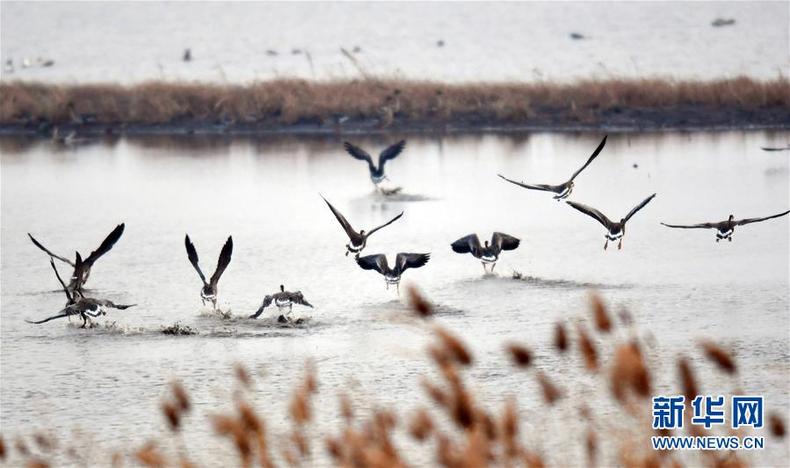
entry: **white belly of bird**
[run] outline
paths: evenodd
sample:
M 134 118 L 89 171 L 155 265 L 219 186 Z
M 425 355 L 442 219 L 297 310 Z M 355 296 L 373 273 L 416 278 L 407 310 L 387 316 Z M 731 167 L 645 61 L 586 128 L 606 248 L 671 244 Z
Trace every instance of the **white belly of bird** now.
M 623 231 L 619 231 L 619 232 L 615 234 L 607 233 L 606 236 L 609 239 L 607 240 L 614 241 L 620 239 L 622 236 L 623 238 L 624 233 Z
M 208 301 L 213 300 L 217 297 L 216 296 L 215 294 L 205 294 L 201 289 L 201 293 L 200 294 L 202 299 Z
M 292 301 L 289 299 L 275 299 L 275 305 L 279 308 L 284 308 L 288 307 L 292 305 Z
M 400 276 L 391 276 L 385 275 L 384 277 L 387 284 L 398 284 L 400 280 Z
M 496 263 L 498 259 L 497 257 L 484 255 L 480 257 L 480 260 L 485 264 L 489 264 Z

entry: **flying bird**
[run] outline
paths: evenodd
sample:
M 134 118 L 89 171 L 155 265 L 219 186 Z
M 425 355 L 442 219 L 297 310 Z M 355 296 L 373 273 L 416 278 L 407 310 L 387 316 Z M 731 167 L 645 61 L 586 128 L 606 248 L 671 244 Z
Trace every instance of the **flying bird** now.
M 781 217 L 787 215 L 790 210 L 781 213 L 769 216 L 757 218 L 748 218 L 739 220 L 735 220 L 734 215 L 729 215 L 728 220 L 724 221 L 689 225 L 679 225 L 663 223 L 660 224 L 671 228 L 692 229 L 698 228 L 709 229 L 717 229 L 716 242 L 726 239 L 731 242 L 735 227 L 764 221 L 775 218 Z
M 67 298 L 67 304 L 58 314 L 39 321 L 32 321 L 26 320 L 26 322 L 33 324 L 42 324 L 57 319 L 75 315 L 79 315 L 83 320 L 81 328 L 85 328 L 91 316 L 95 318 L 106 314 L 106 309 L 113 308 L 121 310 L 128 309 L 136 304 L 126 305 L 116 304 L 109 300 L 84 297 L 80 291 L 70 291 L 60 276 L 52 258 L 50 258 L 50 263 L 60 284 Z
M 50 256 L 50 259 L 56 259 L 72 266 L 73 270 L 68 287 L 71 293 L 77 292 L 82 293 L 82 288 L 89 278 L 92 267 L 97 260 L 112 249 L 114 245 L 121 237 L 125 228 L 125 223 L 121 223 L 115 227 L 111 233 L 106 237 L 97 249 L 92 252 L 86 259 L 78 261 L 72 261 L 65 257 L 61 256 L 55 254 L 45 247 L 28 232 L 28 235 L 34 245 Z M 79 257 L 79 252 L 76 256 Z
M 461 254 L 470 253 L 476 258 L 480 259 L 484 269 L 484 272 L 488 272 L 487 267 L 490 263 L 492 274 L 500 253 L 504 250 L 514 250 L 519 246 L 520 240 L 510 235 L 498 232 L 494 232 L 489 243 L 488 239 L 483 246 L 481 244 L 477 234 L 470 234 L 455 241 L 450 245 L 453 251 Z
M 348 236 L 351 243 L 346 244 L 346 257 L 349 253 L 353 253 L 356 257 L 365 248 L 368 238 L 377 231 L 391 224 L 403 216 L 403 212 L 402 212 L 387 222 L 367 232 L 365 230 L 355 231 L 345 217 L 329 202 L 322 196 L 324 200 Z
M 189 260 L 202 280 L 203 284 L 200 294 L 203 305 L 208 301 L 212 302 L 213 309 L 217 311 L 217 285 L 220 278 L 230 262 L 232 253 L 233 245 L 232 236 L 229 236 L 220 253 L 216 269 L 208 282 L 198 264 L 198 255 L 194 246 L 187 233 L 185 240 L 185 245 Z
M 399 293 L 399 282 L 404 271 L 410 268 L 418 268 L 424 266 L 430 258 L 430 253 L 397 253 L 394 266 L 391 269 L 384 254 L 375 254 L 356 258 L 357 263 L 362 269 L 369 270 L 374 270 L 383 275 L 388 289 L 390 285 L 395 284 Z
M 266 295 L 261 305 L 254 314 L 248 317 L 254 319 L 259 317 L 266 307 L 270 306 L 273 302 L 280 312 L 287 308 L 288 312 L 279 316 L 277 321 L 282 323 L 291 321 L 290 316 L 294 304 L 302 305 L 313 308 L 313 305 L 308 302 L 304 297 L 301 291 L 290 292 L 285 290 L 284 285 L 280 285 L 280 292 L 270 295 Z
M 570 179 L 558 185 L 542 184 L 528 184 L 510 179 L 498 173 L 499 177 L 511 183 L 527 189 L 552 192 L 557 194 L 553 198 L 558 201 L 565 199 L 570 195 L 574 187 L 574 180 L 583 170 L 589 166 L 602 150 L 606 143 L 607 136 L 604 137 L 598 146 L 582 167 L 577 170 L 570 178 Z
M 599 221 L 607 230 L 604 250 L 606 250 L 610 241 L 614 241 L 619 239 L 618 249 L 622 249 L 622 239 L 625 233 L 625 226 L 627 221 L 634 215 L 651 201 L 657 195 L 654 193 L 632 209 L 627 215 L 618 222 L 613 222 L 598 210 L 583 204 L 570 201 L 565 202 L 580 212 L 581 212 Z
M 345 150 L 354 158 L 360 160 L 367 161 L 371 180 L 376 186 L 387 178 L 385 174 L 385 163 L 390 160 L 396 158 L 402 151 L 406 144 L 405 140 L 402 140 L 388 147 L 380 153 L 378 161 L 378 167 L 374 164 L 372 156 L 364 150 L 347 141 L 343 143 Z

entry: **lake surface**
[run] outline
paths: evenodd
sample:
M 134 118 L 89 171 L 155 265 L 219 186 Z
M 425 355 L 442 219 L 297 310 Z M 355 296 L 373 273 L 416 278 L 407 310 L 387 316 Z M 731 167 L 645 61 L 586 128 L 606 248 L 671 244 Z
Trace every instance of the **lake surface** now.
M 214 439 L 206 415 L 231 404 L 234 362 L 264 373 L 253 396 L 275 435 L 287 432 L 286 405 L 309 357 L 316 363 L 320 385 L 315 436 L 337 427 L 337 393 L 347 390 L 362 407 L 397 405 L 400 410 L 426 403 L 417 377 L 434 372 L 424 356 L 427 333 L 407 320 L 408 309 L 377 273 L 360 270 L 344 252 L 346 237 L 318 194 L 323 194 L 359 228 L 380 224 L 404 210 L 404 218 L 372 236 L 365 253 L 431 252 L 427 266 L 404 273 L 404 282 L 416 283 L 438 307 L 438 321 L 460 334 L 475 351 L 474 388 L 491 408 L 499 408 L 507 395 L 517 395 L 522 408 L 540 407 L 534 380 L 512 371 L 501 346 L 514 339 L 533 347 L 537 366 L 558 374 L 570 386 L 587 385 L 578 357 L 563 362 L 550 350 L 553 323 L 586 314 L 588 290 L 596 287 L 615 310 L 625 306 L 654 341 L 656 391 L 677 391 L 673 361 L 681 352 L 692 357 L 703 391 L 731 395 L 736 386 L 750 394 L 765 394 L 767 408 L 787 415 L 789 405 L 788 218 L 737 228 L 733 242 L 715 243 L 712 230 L 669 230 L 658 222 L 692 223 L 772 214 L 788 209 L 789 154 L 761 152 L 759 145 L 787 143 L 789 132 L 732 132 L 610 136 L 602 155 L 579 177 L 571 199 L 596 206 L 612 217 L 621 216 L 652 192 L 659 195 L 629 222 L 623 250 L 603 250 L 603 229 L 595 221 L 539 192 L 527 191 L 496 178 L 497 172 L 533 182 L 560 182 L 581 165 L 602 137 L 598 133 L 409 138 L 405 152 L 387 167 L 393 183 L 403 187 L 402 195 L 387 200 L 373 193 L 365 165 L 345 155 L 339 138 L 238 140 L 193 138 L 123 139 L 60 148 L 47 141 L 2 140 L 2 314 L 1 397 L 2 434 L 11 437 L 47 427 L 62 438 L 76 430 L 70 441 L 89 457 L 136 445 L 165 431 L 158 404 L 172 378 L 181 378 L 196 403 L 184 440 L 206 465 L 221 464 L 230 444 Z M 27 238 L 28 231 L 58 254 L 89 253 L 119 222 L 126 222 L 126 232 L 112 251 L 98 261 L 87 284 L 92 295 L 139 306 L 125 311 L 111 311 L 99 328 L 83 330 L 63 319 L 38 326 L 23 321 L 54 315 L 65 302 L 46 258 Z M 185 257 L 183 234 L 192 236 L 205 270 L 212 271 L 223 242 L 232 233 L 235 246 L 231 263 L 220 282 L 220 306 L 236 317 L 227 321 L 209 313 L 199 299 L 200 281 Z M 486 238 L 495 229 L 521 238 L 520 248 L 503 254 L 494 274 L 485 276 L 478 260 L 451 252 L 449 243 L 473 231 Z M 271 308 L 258 321 L 242 320 L 281 284 L 303 293 L 316 309 L 293 309 L 310 321 L 302 328 L 278 328 Z M 727 379 L 700 356 L 693 340 L 706 336 L 734 349 L 742 373 L 736 380 Z M 770 438 L 766 451 L 747 455 L 752 462 L 775 463 L 788 458 L 788 446 Z M 548 449 L 564 440 L 561 436 L 540 438 L 553 463 L 572 464 L 582 455 Z M 160 328 L 177 322 L 196 328 L 199 336 L 165 337 Z M 364 147 L 375 148 L 396 140 L 396 136 L 358 139 Z M 314 464 L 325 464 L 323 445 L 316 439 Z M 603 403 L 599 410 L 610 415 L 612 403 Z M 514 269 L 529 278 L 511 279 Z
M 246 82 L 281 77 L 298 77 L 310 79 L 360 78 L 360 71 L 383 77 L 452 81 L 566 81 L 580 78 L 651 77 L 706 79 L 746 75 L 762 79 L 787 76 L 790 11 L 789 2 L 620 2 L 428 3 L 368 2 L 306 3 L 201 2 L 1 2 L 0 54 L 14 63 L 13 71 L 0 72 L 3 80 L 17 79 L 61 82 L 136 82 L 154 79 L 224 82 Z M 715 19 L 736 20 L 731 26 L 712 27 Z M 192 61 L 185 63 L 181 58 L 186 48 L 191 49 Z M 51 67 L 37 67 L 38 59 L 55 61 Z M 342 53 L 341 48 L 352 54 L 353 61 Z M 573 33 L 583 36 L 580 40 L 571 39 Z M 26 59 L 32 66 L 23 69 Z

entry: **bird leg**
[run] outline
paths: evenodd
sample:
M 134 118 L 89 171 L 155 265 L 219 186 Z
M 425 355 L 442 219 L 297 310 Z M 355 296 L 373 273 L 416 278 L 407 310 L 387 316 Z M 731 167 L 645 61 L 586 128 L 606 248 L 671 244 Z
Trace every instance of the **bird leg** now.
M 618 244 L 618 250 L 621 250 L 622 249 L 623 237 L 621 237 Z
M 399 283 L 400 282 L 396 283 L 396 288 L 398 295 L 400 294 L 399 289 Z
M 83 323 L 80 328 L 86 328 L 87 320 L 86 314 L 82 313 L 80 315 L 83 320 Z
M 217 309 L 218 311 L 217 306 L 217 301 L 216 297 L 215 297 L 211 299 L 213 309 L 216 313 Z
M 607 236 L 606 239 L 604 247 L 604 250 L 607 250 L 609 240 Z
M 491 273 L 495 272 L 494 271 L 494 269 L 496 264 L 495 262 L 491 264 Z
M 730 236 L 729 238 L 728 236 L 728 241 L 731 242 L 732 242 L 732 236 Z

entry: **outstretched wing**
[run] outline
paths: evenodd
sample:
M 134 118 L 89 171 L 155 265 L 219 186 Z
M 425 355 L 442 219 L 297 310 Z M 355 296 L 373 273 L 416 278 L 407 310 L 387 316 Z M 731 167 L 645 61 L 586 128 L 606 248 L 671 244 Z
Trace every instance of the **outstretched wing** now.
M 471 253 L 474 255 L 478 255 L 482 247 L 481 246 L 480 241 L 477 234 L 470 234 L 459 239 L 452 243 L 451 247 L 454 252 L 463 254 L 464 253 Z
M 740 220 L 735 223 L 738 225 L 743 225 L 751 223 L 759 222 L 787 215 L 790 211 L 790 210 L 777 214 L 765 217 L 755 218 L 748 218 Z
M 73 297 L 66 285 L 61 278 L 52 258 L 50 258 L 50 263 L 58 280 L 62 287 L 65 294 L 66 294 L 67 298 L 69 304 L 73 302 Z
M 565 202 L 575 209 L 591 217 L 596 220 L 608 229 L 609 225 L 613 223 L 602 213 L 596 209 L 583 204 L 571 201 L 567 201 Z
M 305 300 L 303 295 L 300 290 L 296 292 L 292 293 L 290 296 L 290 300 L 294 303 L 303 305 L 308 307 L 313 308 L 312 304 L 311 304 L 306 300 Z
M 626 216 L 624 219 L 627 221 L 634 215 L 651 201 L 656 195 L 656 193 L 654 193 L 632 209 Z
M 210 280 L 210 285 L 215 288 L 218 282 L 218 281 L 230 262 L 233 248 L 232 236 L 229 236 L 220 253 L 217 266 L 215 271 Z
M 103 255 L 112 249 L 115 243 L 119 240 L 123 233 L 125 228 L 125 223 L 121 223 L 106 237 L 99 247 L 90 254 L 84 261 L 85 266 L 90 267 Z
M 424 266 L 430 258 L 430 253 L 423 254 L 415 253 L 398 253 L 396 257 L 396 269 L 401 273 L 410 268 L 418 268 Z
M 199 262 L 198 255 L 194 246 L 187 233 L 185 240 L 185 245 L 189 260 L 192 265 L 197 272 L 204 284 L 206 283 L 205 277 L 199 266 Z
M 378 230 L 383 228 L 391 224 L 403 216 L 404 212 L 402 212 L 396 216 L 386 223 L 375 228 L 366 233 L 368 237 Z
M 374 270 L 378 272 L 382 275 L 389 271 L 388 263 L 385 254 L 375 254 L 373 255 L 363 256 L 356 259 L 357 264 L 363 269 L 368 270 Z
M 575 172 L 574 172 L 569 181 L 573 181 L 591 162 L 595 159 L 605 146 L 608 135 L 602 139 L 602 140 L 598 146 L 584 165 Z
M 496 246 L 498 251 L 507 250 L 513 250 L 517 248 L 520 243 L 520 239 L 514 237 L 507 234 L 502 233 L 498 232 L 494 232 L 491 241 L 492 245 Z
M 375 170 L 375 168 L 371 155 L 362 149 L 347 141 L 343 143 L 346 152 L 356 159 L 366 161 L 368 163 L 370 170 Z
M 357 240 L 360 236 L 353 228 L 347 220 L 339 211 L 334 208 L 332 204 L 321 195 L 324 200 L 346 233 L 350 240 Z
M 681 225 L 669 224 L 661 222 L 661 224 L 667 227 L 674 228 L 688 229 L 703 228 L 715 228 L 717 227 L 716 223 L 702 223 L 690 225 Z
M 68 317 L 70 315 L 74 315 L 67 310 L 68 309 L 63 309 L 60 314 L 38 321 L 31 321 L 26 319 L 25 321 L 28 323 L 33 324 L 40 324 L 53 320 L 60 318 Z
M 381 152 L 379 156 L 379 168 L 381 169 L 387 161 L 396 158 L 400 154 L 405 147 L 406 143 L 405 140 L 402 140 L 392 145 L 391 145 Z
M 67 263 L 72 266 L 75 264 L 70 260 L 64 257 L 59 256 L 50 251 L 39 242 L 29 233 L 28 234 L 29 237 L 34 244 L 36 246 L 40 249 L 46 253 L 51 257 L 59 260 L 63 262 Z
M 261 305 L 256 311 L 256 312 L 248 317 L 249 318 L 256 318 L 261 315 L 261 314 L 265 308 L 272 304 L 273 298 L 274 297 L 270 295 L 266 295 Z
M 545 191 L 550 191 L 555 192 L 555 187 L 551 185 L 545 184 L 527 184 L 510 179 L 500 174 L 498 174 L 499 177 L 511 183 L 527 189 Z

